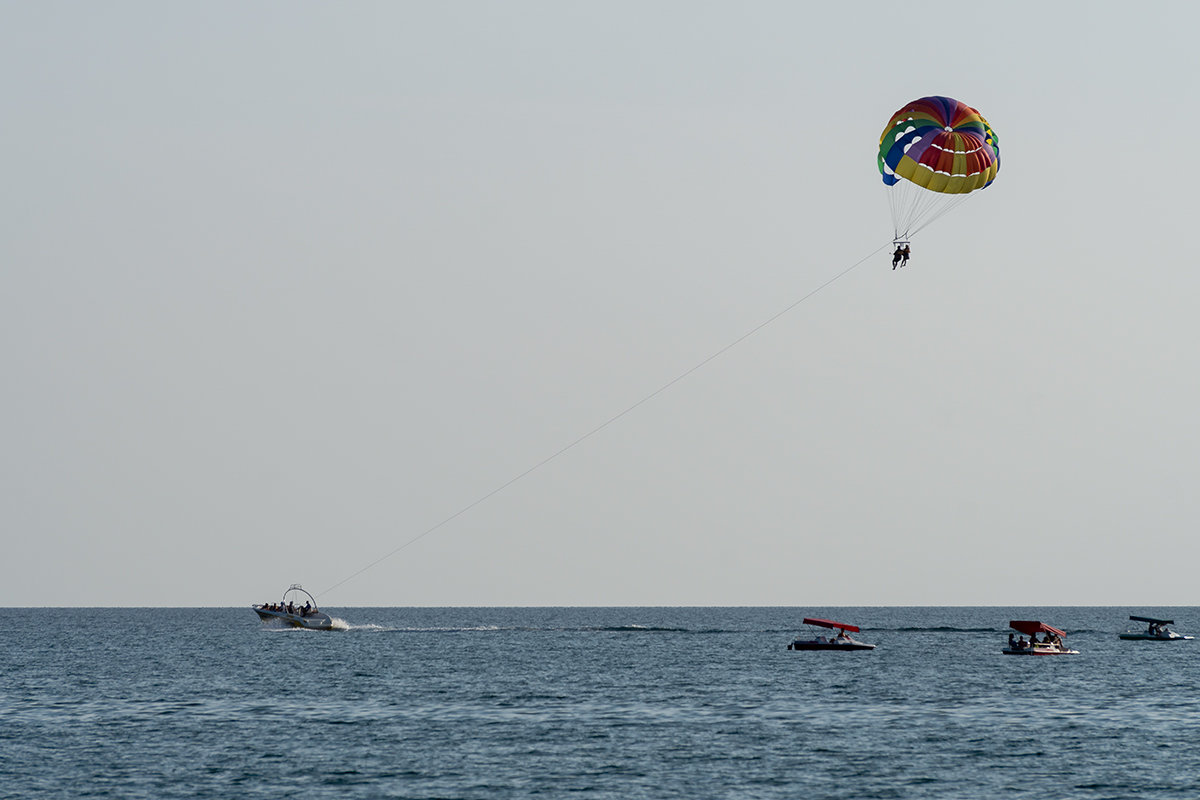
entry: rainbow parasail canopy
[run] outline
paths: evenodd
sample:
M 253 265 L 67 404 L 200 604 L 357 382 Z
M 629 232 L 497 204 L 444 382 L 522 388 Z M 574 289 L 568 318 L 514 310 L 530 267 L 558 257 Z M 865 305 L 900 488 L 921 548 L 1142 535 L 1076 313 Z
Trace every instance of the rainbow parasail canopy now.
M 878 166 L 891 200 L 896 239 L 905 240 L 959 203 L 966 195 L 989 186 L 997 175 L 1000 164 L 998 138 L 985 118 L 975 109 L 955 99 L 942 96 L 929 96 L 908 103 L 892 116 L 880 137 Z

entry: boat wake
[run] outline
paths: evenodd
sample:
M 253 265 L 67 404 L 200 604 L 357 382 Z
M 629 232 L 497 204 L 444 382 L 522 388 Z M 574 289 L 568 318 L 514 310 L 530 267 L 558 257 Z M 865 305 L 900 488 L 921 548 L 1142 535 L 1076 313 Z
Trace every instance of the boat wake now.
M 375 632 L 382 631 L 390 631 L 397 630 L 396 627 L 380 625 L 372 623 L 363 623 L 359 624 L 345 623 L 346 627 L 340 629 L 352 631 L 371 631 Z M 344 620 L 335 618 L 335 624 L 345 622 Z
M 462 627 L 418 627 L 387 625 L 372 623 L 350 623 L 337 617 L 333 618 L 334 630 L 344 630 L 354 632 L 390 632 L 413 633 L 447 633 L 470 632 L 490 632 L 516 629 L 507 629 L 494 626 Z
M 483 626 L 455 626 L 409 627 L 393 628 L 390 630 L 418 633 L 444 633 L 475 632 L 489 632 L 523 630 L 522 628 L 504 628 L 493 625 L 485 625 Z
M 1005 626 L 967 628 L 950 626 L 934 626 L 930 627 L 909 626 L 893 628 L 874 628 L 870 630 L 903 633 L 989 633 L 1004 632 Z
M 687 633 L 694 632 L 686 628 L 649 626 L 634 624 L 620 625 L 589 627 L 580 628 L 579 630 L 585 632 L 632 632 L 636 633 L 653 632 L 672 632 Z

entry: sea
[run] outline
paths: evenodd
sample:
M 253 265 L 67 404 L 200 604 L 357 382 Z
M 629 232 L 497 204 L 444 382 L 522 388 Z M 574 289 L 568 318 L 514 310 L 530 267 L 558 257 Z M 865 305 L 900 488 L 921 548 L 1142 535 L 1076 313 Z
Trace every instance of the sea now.
M 1119 641 L 1131 613 L 1173 619 L 1179 632 L 1200 632 L 1200 607 L 508 608 L 330 608 L 342 629 L 325 633 L 263 625 L 247 608 L 16 608 L 0 610 L 0 798 L 621 798 L 1200 798 L 1200 641 L 1165 643 Z M 1001 655 L 1009 619 L 1040 619 L 1068 632 L 1067 642 L 1080 655 L 1030 658 Z M 865 653 L 788 651 L 805 615 L 859 624 L 858 639 L 878 645 Z

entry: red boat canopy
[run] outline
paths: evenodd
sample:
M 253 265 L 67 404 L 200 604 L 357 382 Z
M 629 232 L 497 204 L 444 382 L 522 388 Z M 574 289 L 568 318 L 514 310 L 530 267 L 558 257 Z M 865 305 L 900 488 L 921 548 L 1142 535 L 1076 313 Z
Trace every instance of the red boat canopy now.
M 1061 636 L 1066 636 L 1066 632 L 1039 621 L 1028 621 L 1014 620 L 1010 622 L 1010 627 L 1021 633 L 1032 636 L 1034 633 L 1047 632 Z
M 860 632 L 860 628 L 854 625 L 816 618 L 803 618 L 803 624 L 815 625 L 830 628 L 836 628 L 851 632 Z

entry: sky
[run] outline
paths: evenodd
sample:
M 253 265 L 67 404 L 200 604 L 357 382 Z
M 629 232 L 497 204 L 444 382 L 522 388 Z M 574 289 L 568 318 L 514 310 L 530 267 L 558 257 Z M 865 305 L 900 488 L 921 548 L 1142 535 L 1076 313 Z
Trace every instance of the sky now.
M 1200 526 L 1200 324 L 1188 134 L 1200 128 L 1194 41 L 1200 5 L 1101 2 L 984 4 L 613 2 L 516 1 L 505 3 L 0 3 L 3 181 L 0 197 L 0 536 L 0 606 L 234 606 L 270 600 L 300 582 L 325 606 L 648 605 L 1192 605 Z M 909 267 L 890 270 L 891 216 L 874 159 L 883 125 L 906 101 L 939 93 L 979 108 L 1001 140 L 998 180 L 916 236 Z M 634 405 L 628 413 L 536 469 L 526 472 Z M 807 297 L 728 351 L 722 349 Z

